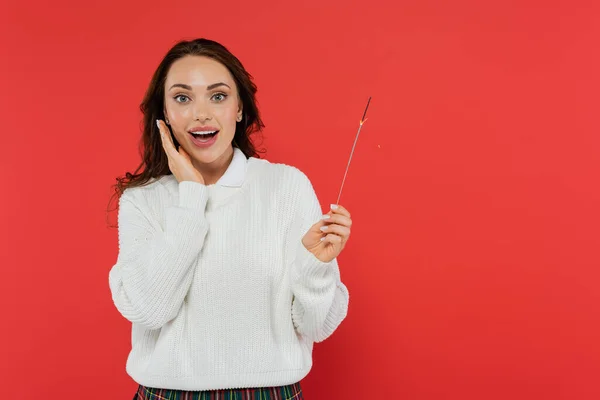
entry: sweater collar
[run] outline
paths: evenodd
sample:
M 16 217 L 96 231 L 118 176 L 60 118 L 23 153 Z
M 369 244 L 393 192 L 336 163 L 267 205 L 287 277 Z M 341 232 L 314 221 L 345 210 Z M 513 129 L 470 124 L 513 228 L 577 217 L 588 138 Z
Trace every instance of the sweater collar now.
M 217 185 L 229 187 L 241 187 L 244 181 L 246 173 L 247 159 L 244 153 L 238 148 L 234 146 L 234 152 L 232 160 L 226 171 L 222 177 L 216 182 Z

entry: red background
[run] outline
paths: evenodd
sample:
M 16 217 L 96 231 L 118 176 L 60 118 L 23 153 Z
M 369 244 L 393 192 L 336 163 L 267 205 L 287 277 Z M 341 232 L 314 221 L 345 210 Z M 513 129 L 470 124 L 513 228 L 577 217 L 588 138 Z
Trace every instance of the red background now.
M 170 46 L 181 38 L 208 37 L 222 42 L 242 60 L 259 85 L 259 101 L 267 127 L 264 137 L 268 160 L 296 165 L 310 176 L 325 208 L 335 201 L 366 100 L 373 97 L 341 200 L 354 216 L 353 238 L 340 259 L 342 277 L 351 292 L 349 316 L 331 338 L 315 347 L 315 366 L 304 382 L 306 399 L 385 398 L 412 399 L 599 399 L 600 211 L 599 69 L 600 3 L 592 1 L 342 1 L 303 2 L 247 1 L 4 2 L 0 5 L 2 149 L 3 186 L 1 199 L 2 245 L 0 372 L 2 399 L 130 399 L 136 386 L 124 372 L 131 327 L 112 306 L 107 273 L 117 257 L 116 229 L 107 229 L 104 212 L 115 178 L 138 165 L 139 104 L 154 69 Z

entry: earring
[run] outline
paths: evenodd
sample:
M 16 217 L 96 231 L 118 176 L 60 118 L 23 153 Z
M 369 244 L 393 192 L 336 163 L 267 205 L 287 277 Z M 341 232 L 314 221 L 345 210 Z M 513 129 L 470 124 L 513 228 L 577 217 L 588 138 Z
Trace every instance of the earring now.
M 170 125 L 169 120 L 167 119 L 165 119 L 166 124 L 169 125 Z

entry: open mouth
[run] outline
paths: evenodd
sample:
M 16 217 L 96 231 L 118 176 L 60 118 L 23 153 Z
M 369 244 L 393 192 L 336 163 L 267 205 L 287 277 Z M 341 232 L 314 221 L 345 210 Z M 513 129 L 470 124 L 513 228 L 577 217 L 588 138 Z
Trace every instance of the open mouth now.
M 216 136 L 219 132 L 220 131 L 216 130 L 214 131 L 206 131 L 190 132 L 191 136 L 196 140 L 200 142 L 207 142 L 209 141 Z

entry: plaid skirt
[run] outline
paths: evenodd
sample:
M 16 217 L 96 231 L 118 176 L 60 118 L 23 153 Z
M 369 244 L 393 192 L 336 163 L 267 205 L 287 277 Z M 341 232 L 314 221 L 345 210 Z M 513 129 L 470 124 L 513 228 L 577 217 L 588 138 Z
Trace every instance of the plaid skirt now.
M 285 386 L 223 390 L 199 391 L 187 391 L 151 388 L 140 385 L 133 399 L 134 400 L 304 400 L 299 381 L 297 383 Z

